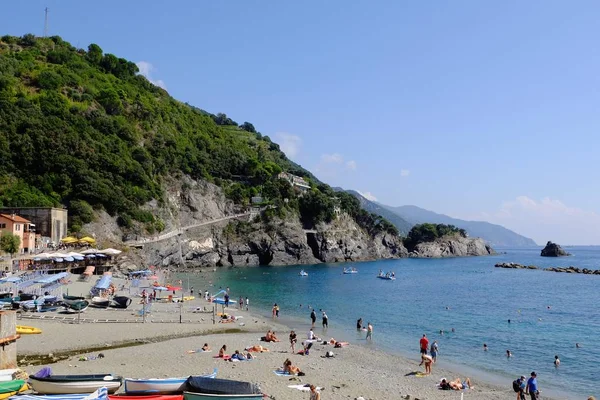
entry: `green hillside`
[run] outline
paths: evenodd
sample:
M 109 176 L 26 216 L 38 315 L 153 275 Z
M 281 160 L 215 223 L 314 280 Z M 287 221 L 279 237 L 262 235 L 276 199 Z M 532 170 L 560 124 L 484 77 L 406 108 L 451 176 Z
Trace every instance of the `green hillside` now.
M 370 232 L 396 232 L 394 227 L 382 218 L 364 211 L 353 197 L 333 193 L 329 187 L 320 183 L 308 172 L 286 158 L 277 144 L 261 134 L 248 122 L 239 125 L 224 114 L 214 115 L 178 101 L 140 75 L 134 63 L 104 52 L 97 44 L 90 44 L 86 50 L 76 48 L 58 37 L 37 38 L 30 34 L 22 37 L 3 36 L 0 40 L 0 206 L 68 206 L 72 218 L 71 225 L 75 230 L 93 219 L 93 209 L 105 209 L 109 214 L 117 216 L 122 227 L 131 228 L 138 222 L 149 232 L 164 229 L 164 223 L 139 207 L 153 199 L 164 199 L 164 178 L 186 175 L 218 184 L 237 204 L 247 204 L 251 196 L 260 193 L 277 207 L 270 214 L 296 213 L 307 226 L 331 219 L 336 201 Z M 275 178 L 281 170 L 306 177 L 313 187 L 307 196 L 296 198 L 288 182 Z

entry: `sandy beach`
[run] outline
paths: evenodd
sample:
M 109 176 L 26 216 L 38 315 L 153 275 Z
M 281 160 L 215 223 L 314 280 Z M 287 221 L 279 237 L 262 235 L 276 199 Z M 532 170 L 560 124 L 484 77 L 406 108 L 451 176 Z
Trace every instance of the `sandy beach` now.
M 465 398 L 502 399 L 515 398 L 508 381 L 505 388 L 478 381 L 471 382 L 476 388 L 461 392 L 438 390 L 437 385 L 441 378 L 466 378 L 454 372 L 433 367 L 432 375 L 420 377 L 414 374 L 423 371 L 417 354 L 413 360 L 389 354 L 364 346 L 352 344 L 339 349 L 330 345 L 314 344 L 309 356 L 292 354 L 288 340 L 289 329 L 275 321 L 230 307 L 227 312 L 240 318 L 231 324 L 212 323 L 212 313 L 194 313 L 194 308 L 212 305 L 200 298 L 183 304 L 182 318 L 186 323 L 150 322 L 179 320 L 179 304 L 156 303 L 146 323 L 79 323 L 22 318 L 18 324 L 35 326 L 43 330 L 42 335 L 24 335 L 18 342 L 19 358 L 25 356 L 20 367 L 33 374 L 43 366 L 49 366 L 57 374 L 109 373 L 133 378 L 154 377 L 159 378 L 206 374 L 217 368 L 219 378 L 242 380 L 259 383 L 265 393 L 277 399 L 308 399 L 308 393 L 287 386 L 308 383 L 323 387 L 322 399 L 354 399 L 361 396 L 367 399 L 399 399 L 407 395 L 412 399 L 458 399 L 463 392 Z M 214 357 L 224 343 L 230 353 L 257 344 L 265 345 L 271 351 L 257 354 L 255 361 L 229 362 Z M 127 310 L 106 310 L 89 308 L 85 313 L 85 320 L 120 319 L 136 319 L 135 311 L 141 307 L 136 302 Z M 287 357 L 307 375 L 299 377 L 277 376 L 273 371 L 279 368 Z M 265 343 L 258 340 L 269 329 L 274 330 L 280 339 L 280 343 Z M 60 358 L 58 362 L 34 365 L 40 356 Z M 68 289 L 71 294 L 84 293 L 84 284 L 76 283 Z M 201 347 L 206 342 L 213 348 L 209 353 L 188 353 Z M 96 356 L 101 352 L 105 357 L 80 362 L 80 356 Z M 299 343 L 306 338 L 307 332 L 297 332 Z M 331 358 L 324 357 L 327 351 L 333 351 L 335 356 Z

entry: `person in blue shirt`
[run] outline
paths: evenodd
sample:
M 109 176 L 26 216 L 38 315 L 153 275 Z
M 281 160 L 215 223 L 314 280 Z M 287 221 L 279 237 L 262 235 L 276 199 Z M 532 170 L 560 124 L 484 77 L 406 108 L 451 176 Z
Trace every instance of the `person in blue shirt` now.
M 532 372 L 530 377 L 527 382 L 526 390 L 526 394 L 530 395 L 531 400 L 537 400 L 538 398 L 539 393 L 537 381 L 537 376 L 535 372 Z

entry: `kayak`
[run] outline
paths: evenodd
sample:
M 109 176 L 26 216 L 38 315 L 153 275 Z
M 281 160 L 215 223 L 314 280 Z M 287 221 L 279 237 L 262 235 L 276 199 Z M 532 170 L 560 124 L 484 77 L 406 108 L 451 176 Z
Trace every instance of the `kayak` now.
M 43 333 L 41 329 L 29 326 L 17 325 L 16 328 L 16 333 L 19 334 L 39 334 Z

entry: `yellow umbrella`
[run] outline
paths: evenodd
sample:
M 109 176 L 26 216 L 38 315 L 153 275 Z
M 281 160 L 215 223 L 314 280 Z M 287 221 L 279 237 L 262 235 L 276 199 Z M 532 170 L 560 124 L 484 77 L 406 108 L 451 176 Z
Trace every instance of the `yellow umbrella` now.
M 66 243 L 74 243 L 78 241 L 77 238 L 73 237 L 66 237 L 62 239 L 61 238 L 61 242 Z
M 90 237 L 85 237 L 78 240 L 81 242 L 90 243 L 88 244 L 93 244 L 97 241 L 96 240 Z

